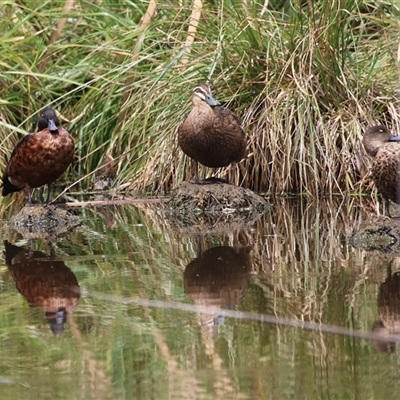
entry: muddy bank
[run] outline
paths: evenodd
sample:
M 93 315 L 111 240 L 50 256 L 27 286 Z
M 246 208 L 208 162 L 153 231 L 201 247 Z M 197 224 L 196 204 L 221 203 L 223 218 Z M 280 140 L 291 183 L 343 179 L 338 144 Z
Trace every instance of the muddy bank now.
M 20 233 L 25 239 L 36 239 L 38 238 L 50 240 L 59 236 L 67 234 L 80 224 L 80 219 L 78 215 L 67 206 L 64 204 L 38 204 L 36 205 L 26 206 L 21 209 L 18 214 L 12 217 L 9 222 L 10 227 L 11 227 Z
M 171 196 L 166 204 L 165 209 L 166 215 L 172 229 L 183 231 L 188 234 L 193 233 L 218 233 L 224 231 L 241 229 L 247 224 L 255 221 L 262 215 L 269 210 L 270 206 L 265 199 L 250 190 L 235 186 L 225 183 L 211 180 L 201 184 L 195 184 L 187 182 L 182 183 L 171 192 Z
M 360 248 L 369 251 L 377 251 L 386 253 L 390 253 L 394 255 L 400 255 L 400 220 L 387 218 L 389 217 L 375 216 L 361 228 L 359 232 L 354 233 L 347 241 L 355 248 Z
M 212 181 L 210 183 L 196 184 L 185 182 L 181 184 L 172 191 L 170 200 L 167 203 L 167 208 L 172 211 L 196 213 L 206 212 L 211 213 L 226 213 L 249 212 L 255 212 L 262 213 L 268 210 L 269 206 L 265 199 L 250 190 L 225 183 Z

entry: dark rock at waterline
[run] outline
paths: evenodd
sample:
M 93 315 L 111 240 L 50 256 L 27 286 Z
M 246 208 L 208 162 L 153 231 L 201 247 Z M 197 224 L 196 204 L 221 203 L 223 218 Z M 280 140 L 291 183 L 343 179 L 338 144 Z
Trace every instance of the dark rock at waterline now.
M 74 213 L 72 209 L 64 204 L 38 204 L 34 205 L 26 206 L 19 211 L 19 213 L 12 217 L 10 221 L 10 226 L 19 232 L 25 239 L 35 239 L 39 238 L 49 240 L 66 234 L 70 232 L 81 223 L 79 217 Z
M 215 179 L 211 179 L 199 184 L 184 182 L 172 191 L 170 199 L 166 204 L 165 210 L 167 219 L 172 229 L 180 231 L 185 234 L 218 233 L 242 229 L 246 225 L 254 222 L 262 216 L 270 207 L 267 201 L 263 198 L 250 190 L 239 187 L 222 182 Z

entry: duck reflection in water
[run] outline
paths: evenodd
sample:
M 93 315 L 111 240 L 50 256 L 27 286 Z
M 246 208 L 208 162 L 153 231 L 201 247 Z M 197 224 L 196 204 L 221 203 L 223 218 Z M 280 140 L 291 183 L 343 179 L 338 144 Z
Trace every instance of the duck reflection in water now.
M 197 305 L 215 307 L 226 309 L 234 309 L 243 296 L 248 285 L 252 264 L 250 253 L 251 251 L 251 246 L 241 246 L 235 243 L 234 247 L 228 246 L 223 246 L 213 247 L 203 252 L 201 248 L 200 238 L 198 239 L 197 246 L 197 258 L 188 264 L 184 273 L 184 286 L 185 292 L 192 301 Z M 211 320 L 209 315 L 207 321 L 201 321 L 206 325 L 216 326 L 220 325 L 224 322 L 223 315 L 216 316 L 214 313 Z
M 373 326 L 373 332 L 386 336 L 388 338 L 393 337 L 393 342 L 374 340 L 372 343 L 375 349 L 380 352 L 395 352 L 396 344 L 400 339 L 400 271 L 392 272 L 393 265 L 397 262 L 398 263 L 400 259 L 393 259 L 389 264 L 387 271 L 387 276 L 385 281 L 380 285 L 377 302 L 379 321 L 376 321 Z
M 78 282 L 72 271 L 66 266 L 64 262 L 54 256 L 53 251 L 49 257 L 44 252 L 28 250 L 5 241 L 4 243 L 5 249 L 4 253 L 7 266 L 15 282 L 17 290 L 23 295 L 31 306 L 39 307 L 45 310 L 46 319 L 53 333 L 58 334 L 64 330 L 64 325 L 67 320 L 67 315 L 71 313 L 79 301 L 80 295 L 80 291 Z

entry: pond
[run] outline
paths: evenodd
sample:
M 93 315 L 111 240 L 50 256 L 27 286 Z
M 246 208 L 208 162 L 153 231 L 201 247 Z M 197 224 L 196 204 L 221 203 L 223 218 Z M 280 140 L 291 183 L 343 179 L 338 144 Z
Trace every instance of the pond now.
M 352 247 L 347 239 L 363 225 L 373 211 L 374 203 L 367 199 L 342 197 L 311 202 L 303 198 L 278 198 L 273 200 L 269 211 L 238 229 L 229 226 L 213 231 L 180 224 L 164 211 L 163 203 L 81 208 L 78 212 L 83 223 L 67 235 L 54 241 L 30 240 L 8 225 L 11 209 L 3 211 L 1 223 L 3 258 L 1 270 L 0 357 L 0 389 L 2 399 L 330 399 L 372 398 L 397 399 L 400 391 L 400 353 L 394 340 L 383 342 L 371 339 L 371 331 L 396 335 L 396 324 L 400 319 L 400 279 L 397 275 L 396 261 L 389 254 Z M 326 332 L 327 326 L 339 332 Z

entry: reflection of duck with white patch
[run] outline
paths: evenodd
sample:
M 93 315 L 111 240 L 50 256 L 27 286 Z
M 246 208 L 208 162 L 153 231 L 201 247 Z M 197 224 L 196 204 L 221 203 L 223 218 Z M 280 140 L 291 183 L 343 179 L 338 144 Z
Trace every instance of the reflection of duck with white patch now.
M 387 352 L 391 353 L 395 351 L 396 345 L 399 341 L 400 337 L 400 271 L 393 271 L 393 268 L 398 268 L 400 259 L 398 258 L 393 258 L 389 263 L 387 270 L 387 275 L 385 281 L 381 283 L 378 294 L 377 303 L 379 320 L 375 321 L 373 325 L 372 331 L 377 334 L 381 335 L 385 340 L 373 339 L 372 343 L 375 349 L 380 352 Z
M 215 307 L 223 309 L 235 309 L 242 298 L 248 286 L 250 274 L 252 269 L 251 246 L 242 246 L 237 242 L 234 247 L 228 246 L 216 246 L 202 252 L 201 239 L 197 240 L 197 258 L 190 262 L 186 267 L 183 275 L 184 289 L 188 297 L 198 306 Z M 209 328 L 213 327 L 217 327 L 224 324 L 224 313 L 222 310 L 217 314 L 202 314 L 201 319 L 205 326 Z

